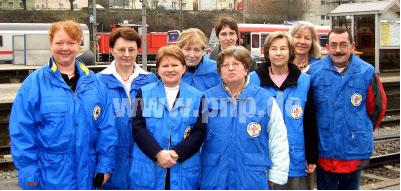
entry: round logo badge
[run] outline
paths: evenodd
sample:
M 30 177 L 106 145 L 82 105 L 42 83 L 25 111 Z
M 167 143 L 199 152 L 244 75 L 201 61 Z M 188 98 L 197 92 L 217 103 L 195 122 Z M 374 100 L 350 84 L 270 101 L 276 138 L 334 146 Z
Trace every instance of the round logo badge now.
M 191 130 L 190 126 L 189 126 L 185 129 L 184 134 L 184 139 L 186 139 L 189 135 Z
M 93 110 L 93 119 L 96 120 L 97 120 L 101 113 L 101 107 L 97 105 L 96 105 Z
M 247 127 L 247 133 L 252 137 L 258 137 L 261 131 L 261 125 L 259 123 L 255 122 L 252 122 L 248 124 Z
M 294 119 L 298 119 L 302 117 L 303 113 L 302 107 L 299 105 L 293 105 L 291 108 L 291 117 Z
M 351 97 L 351 102 L 353 106 L 359 106 L 361 104 L 362 100 L 363 99 L 361 94 L 357 93 L 354 93 Z

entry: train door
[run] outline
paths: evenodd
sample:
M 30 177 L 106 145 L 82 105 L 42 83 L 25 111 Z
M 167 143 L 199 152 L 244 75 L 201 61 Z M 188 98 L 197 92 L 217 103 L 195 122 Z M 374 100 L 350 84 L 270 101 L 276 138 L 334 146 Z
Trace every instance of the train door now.
M 251 57 L 259 57 L 261 50 L 261 35 L 260 33 L 256 33 L 252 32 L 251 35 Z

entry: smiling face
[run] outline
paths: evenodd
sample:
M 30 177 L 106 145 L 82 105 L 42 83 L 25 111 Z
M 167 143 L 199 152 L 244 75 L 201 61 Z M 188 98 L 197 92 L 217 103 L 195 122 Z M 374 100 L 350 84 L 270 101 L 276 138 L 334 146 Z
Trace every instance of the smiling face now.
M 273 40 L 271 45 L 269 49 L 269 57 L 271 64 L 272 67 L 283 67 L 287 66 L 289 59 L 290 54 L 290 50 L 288 42 L 286 38 L 277 38 Z
M 132 41 L 126 40 L 120 37 L 116 41 L 113 49 L 112 50 L 112 54 L 115 60 L 116 65 L 119 66 L 131 66 L 133 65 L 137 55 L 138 51 L 138 49 L 136 41 Z
M 312 45 L 312 35 L 309 29 L 307 28 L 305 28 L 300 30 L 293 35 L 293 39 L 295 47 L 295 53 L 298 55 L 309 55 Z
M 191 67 L 192 66 L 198 66 L 205 52 L 199 44 L 195 44 L 187 45 L 189 44 L 182 46 L 182 51 L 184 55 L 185 61 L 187 66 Z
M 62 29 L 54 33 L 53 39 L 52 40 L 50 44 L 50 49 L 53 57 L 57 65 L 66 66 L 70 66 L 68 65 L 74 64 L 76 55 L 78 54 L 79 47 L 80 43 L 73 39 Z
M 163 56 L 165 57 L 161 58 L 160 62 L 158 65 L 157 72 L 161 79 L 163 83 L 166 87 L 174 87 L 180 84 L 181 79 L 184 73 L 185 73 L 186 67 L 181 61 L 176 58 L 172 56 Z
M 331 59 L 334 64 L 338 67 L 345 67 L 347 64 L 349 59 L 355 48 L 355 43 L 351 43 L 347 32 L 346 32 L 339 34 L 335 33 L 331 33 L 329 36 L 328 43 L 328 52 Z

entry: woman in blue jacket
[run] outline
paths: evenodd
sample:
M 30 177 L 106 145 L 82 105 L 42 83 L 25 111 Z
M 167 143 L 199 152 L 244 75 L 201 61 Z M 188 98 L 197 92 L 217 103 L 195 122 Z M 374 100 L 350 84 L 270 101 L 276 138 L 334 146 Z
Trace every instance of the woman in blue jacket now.
M 219 84 L 220 82 L 220 77 L 217 72 L 216 62 L 205 57 L 205 50 L 207 47 L 207 41 L 206 37 L 202 31 L 196 28 L 190 28 L 183 31 L 180 35 L 178 39 L 177 45 L 181 48 L 185 59 L 186 65 L 186 71 L 182 79 L 185 82 L 201 91 L 206 90 Z
M 309 88 L 310 86 L 310 76 L 300 71 L 292 62 L 294 58 L 294 48 L 291 37 L 288 33 L 282 32 L 274 32 L 268 36 L 264 45 L 264 54 L 267 61 L 261 64 L 255 71 L 250 73 L 251 82 L 258 85 L 267 90 L 274 96 L 283 115 L 283 118 L 287 129 L 289 146 L 290 163 L 288 183 L 285 185 L 275 185 L 273 189 L 300 189 L 307 190 L 306 173 L 310 173 L 315 170 L 317 161 L 317 134 L 312 93 Z
M 11 151 L 13 160 L 19 175 L 19 185 L 24 189 L 44 189 L 58 190 L 63 189 L 72 190 L 81 189 L 88 190 L 94 188 L 93 184 L 100 186 L 107 182 L 114 167 L 115 160 L 114 156 L 117 137 L 114 125 L 114 119 L 112 111 L 112 106 L 105 87 L 87 67 L 75 59 L 81 42 L 83 38 L 83 33 L 79 24 L 72 21 L 60 21 L 52 24 L 49 30 L 50 47 L 52 55 L 48 64 L 32 73 L 23 83 L 18 92 L 11 111 L 9 130 L 11 139 Z M 94 180 L 95 173 L 101 178 Z
M 280 110 L 271 94 L 267 91 L 257 85 L 250 84 L 247 77 L 251 62 L 249 51 L 243 47 L 231 47 L 224 50 L 218 55 L 217 60 L 218 66 L 223 82 L 217 86 L 206 91 L 205 96 L 207 107 L 203 115 L 207 126 L 207 130 L 205 142 L 202 148 L 201 158 L 202 162 L 201 185 L 201 189 L 212 190 L 244 190 L 269 189 L 269 185 L 278 184 L 283 184 L 287 183 L 289 161 L 287 135 L 282 116 Z
M 157 73 L 162 80 L 145 86 L 138 90 L 136 102 L 137 110 L 133 119 L 133 135 L 135 142 L 133 153 L 133 161 L 131 166 L 130 175 L 131 180 L 130 189 L 170 189 L 174 190 L 183 189 L 199 189 L 200 163 L 200 158 L 199 149 L 204 140 L 205 126 L 201 121 L 201 105 L 202 93 L 196 89 L 181 80 L 186 68 L 184 56 L 180 48 L 173 45 L 174 46 L 164 47 L 159 50 L 157 54 L 156 63 Z
M 101 80 L 108 88 L 111 100 L 114 107 L 114 114 L 116 118 L 116 127 L 118 131 L 118 142 L 116 146 L 116 151 L 115 155 L 116 159 L 116 166 L 109 181 L 101 189 L 129 189 L 129 166 L 131 166 L 132 156 L 132 151 L 134 142 L 132 138 L 132 127 L 131 123 L 132 113 L 132 100 L 135 99 L 138 89 L 144 85 L 157 81 L 156 76 L 152 73 L 145 71 L 135 63 L 138 51 L 141 45 L 141 40 L 139 35 L 131 28 L 125 27 L 115 29 L 110 35 L 109 44 L 114 59 L 109 66 L 98 74 L 98 75 Z

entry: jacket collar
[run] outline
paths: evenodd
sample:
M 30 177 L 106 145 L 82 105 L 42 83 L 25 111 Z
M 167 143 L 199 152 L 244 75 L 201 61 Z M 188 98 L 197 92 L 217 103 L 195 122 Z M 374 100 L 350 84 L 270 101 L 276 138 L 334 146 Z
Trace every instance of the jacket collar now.
M 301 72 L 298 68 L 298 67 L 291 63 L 288 63 L 289 72 L 288 76 L 285 80 L 281 86 L 282 87 L 277 87 L 277 86 L 272 80 L 269 74 L 268 69 L 269 66 L 267 62 L 263 62 L 263 63 L 259 65 L 257 69 L 255 70 L 259 77 L 261 82 L 261 86 L 271 86 L 281 90 L 282 91 L 286 88 L 290 86 L 297 85 L 298 79 L 301 73 Z
M 342 75 L 346 75 L 348 73 L 358 73 L 360 70 L 358 66 L 357 68 L 357 63 L 360 59 L 356 56 L 353 54 L 352 53 L 349 59 L 347 67 L 343 73 Z M 332 61 L 330 56 L 328 54 L 327 56 L 323 58 L 325 64 L 323 65 L 323 69 L 327 70 L 331 70 L 337 73 L 338 73 L 337 69 L 335 67 L 333 62 Z

